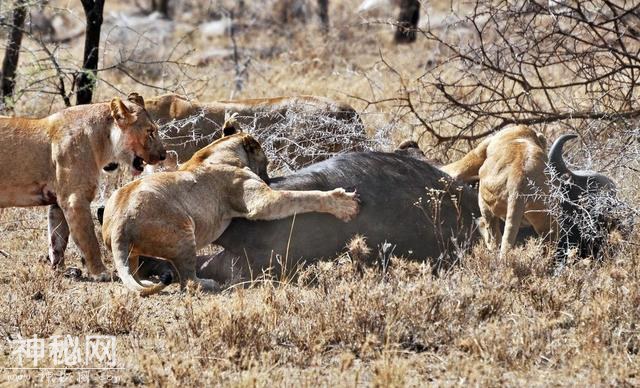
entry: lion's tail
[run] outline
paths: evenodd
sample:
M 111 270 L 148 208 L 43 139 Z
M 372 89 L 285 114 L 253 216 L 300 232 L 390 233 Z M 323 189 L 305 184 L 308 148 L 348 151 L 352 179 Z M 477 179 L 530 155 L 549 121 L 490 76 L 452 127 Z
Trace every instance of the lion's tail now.
M 132 252 L 130 248 L 131 244 L 125 239 L 115 239 L 112 243 L 112 249 L 114 262 L 118 275 L 126 287 L 135 292 L 139 292 L 141 296 L 148 296 L 159 292 L 166 287 L 169 283 L 162 282 L 149 285 L 142 285 L 134 276 L 131 270 L 131 265 L 132 263 L 137 265 L 138 259 L 138 255 Z
M 483 141 L 466 155 L 458 161 L 445 165 L 440 169 L 455 179 L 465 182 L 473 181 L 478 179 L 479 170 L 486 159 L 486 153 L 488 145 L 491 139 L 488 138 Z

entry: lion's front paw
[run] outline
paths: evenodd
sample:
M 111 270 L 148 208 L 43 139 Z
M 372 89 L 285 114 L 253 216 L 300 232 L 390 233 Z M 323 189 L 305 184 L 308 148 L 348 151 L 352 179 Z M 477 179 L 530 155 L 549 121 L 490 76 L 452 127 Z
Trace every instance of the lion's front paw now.
M 340 188 L 332 190 L 331 195 L 334 200 L 334 205 L 331 211 L 333 215 L 345 222 L 347 222 L 354 218 L 359 213 L 359 200 L 356 192 L 346 192 L 343 188 Z
M 86 267 L 88 271 L 88 278 L 94 281 L 102 282 L 111 281 L 113 280 L 113 273 L 109 271 L 105 265 L 100 261 L 96 262 L 92 260 L 86 260 L 83 256 L 81 260 Z

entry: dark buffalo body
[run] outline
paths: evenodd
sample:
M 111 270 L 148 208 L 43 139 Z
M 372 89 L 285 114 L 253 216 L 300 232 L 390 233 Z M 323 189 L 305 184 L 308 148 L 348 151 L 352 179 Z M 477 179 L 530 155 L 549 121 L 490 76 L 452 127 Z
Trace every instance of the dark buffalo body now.
M 361 204 L 360 212 L 354 220 L 345 223 L 330 215 L 311 213 L 274 221 L 252 221 L 236 218 L 216 242 L 226 250 L 202 267 L 200 275 L 219 279 L 226 277 L 233 258 L 246 277 L 248 269 L 255 274 L 266 268 L 272 267 L 279 271 L 284 263 L 288 269 L 303 261 L 307 263 L 323 258 L 333 258 L 342 251 L 353 236 L 359 234 L 366 237 L 368 246 L 375 252 L 386 242 L 394 246 L 393 254 L 416 260 L 434 259 L 434 263 L 450 265 L 456 246 L 468 246 L 473 236 L 473 217 L 478 215 L 477 195 L 472 189 L 457 182 L 451 182 L 451 178 L 430 164 L 412 157 L 390 153 L 371 152 L 343 154 L 300 170 L 290 175 L 272 180 L 271 187 L 277 189 L 300 190 L 330 190 L 338 187 L 358 191 Z

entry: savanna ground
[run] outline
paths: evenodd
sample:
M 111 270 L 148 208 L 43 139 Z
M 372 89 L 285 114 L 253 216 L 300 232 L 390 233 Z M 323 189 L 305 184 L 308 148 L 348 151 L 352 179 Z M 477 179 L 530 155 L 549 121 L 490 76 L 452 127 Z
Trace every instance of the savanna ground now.
M 5 209 L 0 215 L 0 333 L 2 340 L 0 382 L 10 385 L 59 384 L 138 385 L 326 386 L 333 385 L 394 386 L 443 385 L 640 385 L 640 250 L 635 243 L 637 232 L 601 263 L 586 259 L 569 266 L 558 276 L 550 275 L 551 258 L 542 243 L 534 238 L 503 261 L 479 245 L 462 258 L 459 266 L 435 276 L 428 265 L 396 259 L 385 272 L 371 268 L 361 274 L 346 256 L 299 271 L 295 278 L 266 279 L 211 295 L 192 288 L 180 293 L 175 285 L 156 297 L 142 298 L 126 291 L 120 283 L 94 283 L 69 279 L 51 270 L 42 258 L 46 253 L 46 209 Z M 161 36 L 139 39 L 128 35 L 104 46 L 103 67 L 128 48 L 142 46 L 139 61 L 153 61 L 149 55 L 175 50 L 180 66 L 150 63 L 126 68 L 132 77 L 118 71 L 101 71 L 95 100 L 107 100 L 120 91 L 153 95 L 163 92 L 132 79 L 195 96 L 202 100 L 297 94 L 325 95 L 352 103 L 362 115 L 371 137 L 379 139 L 383 150 L 410 136 L 416 138 L 421 125 L 391 103 L 369 106 L 363 101 L 389 98 L 400 88 L 399 78 L 390 65 L 406 79 L 419 78 L 428 62 L 438 58 L 436 48 L 421 39 L 411 46 L 394 46 L 389 25 L 365 23 L 354 13 L 358 0 L 330 1 L 331 32 L 323 37 L 317 20 L 311 17 L 305 25 L 296 20 L 285 26 L 272 23 L 267 2 L 257 20 L 263 24 L 235 34 L 241 64 L 249 67 L 240 77 L 243 88 L 236 90 L 238 64 L 229 55 L 203 58 L 203 53 L 216 47 L 227 51 L 233 46 L 228 35 L 205 37 L 190 31 L 202 11 L 176 18 L 181 23 L 151 49 L 142 45 Z M 59 336 L 107 335 L 116 337 L 117 370 L 11 370 L 20 366 L 10 341 L 20 337 L 52 338 Z M 59 97 L 44 93 L 26 93 L 16 102 L 16 115 L 42 116 L 63 107 Z M 621 186 L 621 196 L 636 207 L 638 175 L 611 167 L 608 171 Z M 104 35 L 109 32 L 110 11 L 132 12 L 136 9 L 124 2 L 106 2 Z M 83 40 L 76 37 L 58 55 L 79 59 Z M 36 55 L 22 55 L 22 75 L 37 74 Z M 429 145 L 429 138 L 419 139 L 428 155 L 445 160 L 452 157 Z M 81 22 L 80 5 L 53 1 L 53 5 L 73 10 L 71 21 Z M 70 243 L 66 264 L 80 266 L 79 251 Z M 449 1 L 429 5 L 435 14 L 447 12 Z M 58 367 L 49 356 L 42 358 L 38 367 Z M 19 80 L 19 87 L 27 91 L 30 86 Z M 541 130 L 554 135 L 553 129 L 542 126 Z

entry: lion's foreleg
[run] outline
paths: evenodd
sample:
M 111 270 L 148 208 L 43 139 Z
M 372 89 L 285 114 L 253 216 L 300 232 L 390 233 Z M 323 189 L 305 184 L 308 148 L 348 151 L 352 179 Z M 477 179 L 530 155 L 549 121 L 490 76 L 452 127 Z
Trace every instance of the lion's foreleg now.
M 62 200 L 60 204 L 64 213 L 64 217 L 67 219 L 70 231 L 70 235 L 83 254 L 88 271 L 93 275 L 98 277 L 98 280 L 108 280 L 110 277 L 101 259 L 101 255 L 97 239 L 95 234 L 93 222 L 90 210 L 90 202 L 75 195 L 71 195 L 66 201 Z
M 274 220 L 297 214 L 311 212 L 318 212 L 329 213 L 346 222 L 353 218 L 357 214 L 359 206 L 355 192 L 347 193 L 342 187 L 329 191 L 305 191 L 271 190 L 265 185 L 259 189 L 249 194 L 245 200 L 248 212 L 245 217 L 249 219 Z

